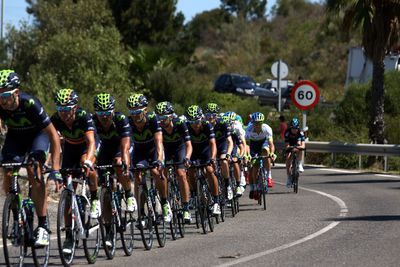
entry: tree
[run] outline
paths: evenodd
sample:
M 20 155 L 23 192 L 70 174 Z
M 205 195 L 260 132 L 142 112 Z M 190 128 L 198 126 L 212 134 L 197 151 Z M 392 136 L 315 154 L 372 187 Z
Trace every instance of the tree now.
M 142 42 L 148 44 L 166 44 L 175 39 L 177 35 L 182 29 L 184 20 L 184 16 L 181 12 L 175 13 L 177 0 L 134 0 L 128 1 L 112 0 L 108 0 L 110 6 L 114 17 L 116 21 L 116 25 L 123 37 L 124 43 L 134 48 L 135 48 Z
M 327 11 L 334 15 L 343 15 L 343 30 L 348 31 L 356 29 L 361 29 L 362 35 L 362 45 L 365 51 L 365 55 L 373 61 L 373 73 L 371 91 L 370 120 L 369 123 L 369 138 L 373 144 L 383 144 L 385 141 L 385 129 L 386 127 L 384 115 L 385 110 L 384 107 L 385 91 L 384 84 L 384 57 L 390 51 L 390 47 L 396 39 L 396 32 L 398 35 L 399 27 L 400 5 L 400 0 L 327 0 Z
M 260 19 L 264 18 L 266 12 L 266 8 L 267 0 L 221 0 L 221 9 L 228 11 L 229 13 L 236 14 L 238 17 L 246 19 L 256 19 L 254 18 Z
M 48 107 L 52 104 L 54 92 L 60 88 L 72 88 L 77 91 L 80 97 L 80 103 L 90 109 L 92 108 L 92 98 L 95 93 L 106 91 L 117 96 L 126 96 L 130 88 L 128 69 L 128 55 L 120 44 L 121 36 L 114 24 L 114 20 L 105 0 L 67 1 L 53 1 L 37 0 L 31 7 L 35 12 L 35 22 L 31 28 L 24 29 L 21 33 L 21 37 L 17 38 L 18 33 L 13 31 L 15 43 L 10 42 L 11 54 L 16 56 L 13 65 L 17 66 L 17 70 L 23 77 L 23 90 L 36 96 Z M 30 59 L 22 58 L 27 55 Z M 20 66 L 27 68 L 22 70 Z

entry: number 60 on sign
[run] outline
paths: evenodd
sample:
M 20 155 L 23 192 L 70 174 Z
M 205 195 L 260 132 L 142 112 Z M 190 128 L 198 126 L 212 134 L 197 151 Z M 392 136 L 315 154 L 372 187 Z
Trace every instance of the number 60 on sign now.
M 291 93 L 291 98 L 294 105 L 300 109 L 305 110 L 311 109 L 313 107 L 318 103 L 320 97 L 320 93 L 318 88 L 313 82 L 309 81 L 301 81 L 294 86 Z

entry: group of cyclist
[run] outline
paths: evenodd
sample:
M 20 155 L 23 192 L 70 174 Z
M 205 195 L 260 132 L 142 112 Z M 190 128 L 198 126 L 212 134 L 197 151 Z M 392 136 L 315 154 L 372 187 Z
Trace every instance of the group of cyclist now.
M 225 183 L 226 199 L 232 199 L 233 195 L 229 171 L 229 164 L 233 165 L 233 173 L 236 183 L 236 196 L 242 196 L 244 192 L 242 165 L 258 155 L 267 157 L 262 163 L 267 172 L 268 187 L 273 187 L 271 163 L 276 157 L 271 127 L 264 123 L 264 114 L 257 112 L 251 115 L 251 122 L 246 127 L 239 116 L 232 111 L 220 113 L 220 107 L 215 103 L 208 103 L 203 109 L 197 105 L 189 106 L 181 117 L 175 114 L 173 105 L 169 102 L 161 102 L 157 104 L 153 113 L 148 113 L 148 99 L 142 94 L 132 94 L 127 98 L 128 117 L 115 109 L 115 100 L 109 93 L 97 94 L 94 98 L 94 116 L 78 105 L 78 94 L 72 89 L 59 89 L 55 96 L 56 112 L 49 118 L 38 99 L 19 90 L 20 78 L 13 70 L 1 70 L 0 75 L 0 117 L 9 128 L 1 155 L 2 162 L 23 162 L 27 153 L 29 162 L 38 162 L 38 172 L 31 167 L 27 170 L 32 189 L 32 196 L 38 216 L 38 228 L 35 246 L 44 246 L 49 244 L 49 235 L 47 215 L 47 184 L 39 182 L 43 175 L 41 171 L 49 152 L 51 153 L 52 165 L 48 179 L 53 179 L 60 183 L 65 182 L 60 172 L 60 166 L 64 168 L 83 168 L 90 180 L 91 218 L 98 218 L 103 211 L 98 198 L 98 186 L 101 182 L 102 172 L 95 169 L 95 165 L 110 164 L 115 165 L 115 173 L 125 192 L 127 211 L 133 212 L 138 209 L 136 201 L 138 185 L 132 191 L 131 178 L 136 186 L 141 183 L 141 172 L 134 169 L 141 166 L 150 167 L 150 171 L 155 180 L 157 189 L 160 194 L 164 220 L 169 223 L 172 218 L 172 211 L 167 199 L 167 183 L 164 165 L 167 160 L 177 163 L 176 175 L 181 193 L 184 221 L 191 222 L 190 206 L 195 194 L 196 173 L 193 168 L 189 168 L 193 162 L 198 161 L 206 165 L 205 172 L 214 201 L 211 212 L 215 215 L 221 214 L 218 183 L 214 170 L 219 167 Z M 298 119 L 293 119 L 285 134 L 285 147 L 297 145 L 304 149 L 304 133 L 300 130 Z M 258 200 L 260 193 L 257 183 L 257 167 L 251 166 L 248 172 L 249 198 Z M 4 177 L 3 190 L 8 193 L 12 172 L 4 168 Z M 62 163 L 60 163 L 60 135 L 64 140 Z M 287 154 L 286 164 L 288 176 L 287 185 L 290 186 L 289 163 L 290 154 Z M 71 243 L 65 242 L 63 252 L 68 254 Z M 303 171 L 302 161 L 299 160 L 299 171 Z

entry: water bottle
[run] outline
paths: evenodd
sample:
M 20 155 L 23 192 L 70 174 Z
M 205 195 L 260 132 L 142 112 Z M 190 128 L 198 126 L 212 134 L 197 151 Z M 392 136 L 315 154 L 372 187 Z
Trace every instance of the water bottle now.
M 27 221 L 31 229 L 33 229 L 34 213 L 34 203 L 31 198 L 28 198 L 23 200 L 23 205 L 26 215 Z
M 77 205 L 78 203 L 79 210 L 81 217 L 82 221 L 84 220 L 85 214 L 85 206 L 86 202 L 85 198 L 79 195 L 76 195 Z

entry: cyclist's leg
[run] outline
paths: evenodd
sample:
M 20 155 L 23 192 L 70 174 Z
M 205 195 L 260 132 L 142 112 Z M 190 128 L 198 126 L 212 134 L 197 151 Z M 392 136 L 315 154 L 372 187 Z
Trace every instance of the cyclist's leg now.
M 146 167 L 148 166 L 148 162 L 146 159 L 146 155 L 145 155 L 143 150 L 135 150 L 133 154 L 132 155 L 131 163 L 133 167 Z M 142 178 L 140 171 L 136 171 L 133 173 L 134 179 L 134 194 L 136 199 L 138 199 L 138 191 L 139 187 L 142 183 Z M 140 201 L 141 204 L 143 204 L 143 201 Z M 144 184 L 146 182 L 144 181 L 143 181 Z
M 182 204 L 185 211 L 188 211 L 189 207 L 188 205 L 189 199 L 189 186 L 187 180 L 185 167 L 183 163 L 185 159 L 186 153 L 186 148 L 184 144 L 182 144 L 182 145 L 178 147 L 173 155 L 176 161 L 177 162 L 181 162 L 182 164 L 177 165 L 176 174 L 179 186 Z
M 287 178 L 287 182 L 286 186 L 289 187 L 291 186 L 291 152 L 287 152 L 286 155 L 286 166 Z
M 267 158 L 266 160 L 263 160 L 263 165 L 266 171 L 267 175 L 268 183 L 268 187 L 273 187 L 273 183 L 271 167 L 271 158 Z M 263 156 L 268 156 L 270 153 L 270 149 L 269 145 L 267 146 L 268 142 L 264 143 L 263 148 L 261 154 Z

